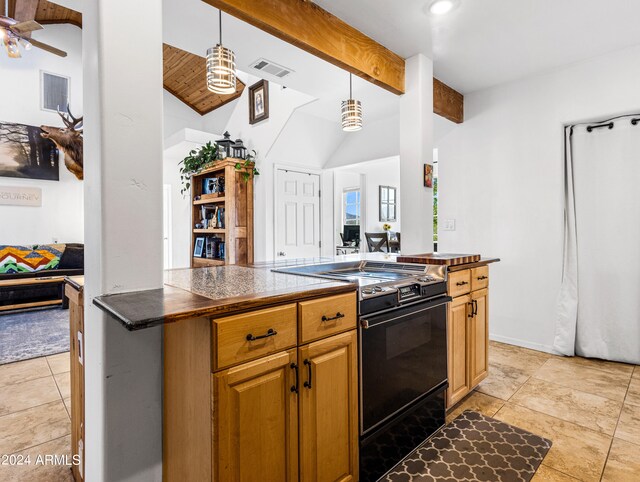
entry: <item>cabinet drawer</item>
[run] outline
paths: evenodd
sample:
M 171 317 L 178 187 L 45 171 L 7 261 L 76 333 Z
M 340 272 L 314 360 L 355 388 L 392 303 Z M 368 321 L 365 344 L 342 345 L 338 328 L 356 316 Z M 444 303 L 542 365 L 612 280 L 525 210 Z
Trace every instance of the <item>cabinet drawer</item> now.
M 296 346 L 297 342 L 297 334 L 296 303 L 213 320 L 212 321 L 214 370 L 251 360 L 272 353 Z
M 301 338 L 300 343 L 304 343 L 330 335 L 351 329 L 356 328 L 357 310 L 356 292 L 347 294 L 334 296 L 298 303 L 299 308 L 300 328 Z
M 464 270 L 448 273 L 448 295 L 454 298 L 461 295 L 469 293 L 471 289 L 471 270 L 468 269 Z
M 489 281 L 489 270 L 488 266 L 484 266 L 480 267 L 471 269 L 471 290 L 474 291 L 488 287 Z

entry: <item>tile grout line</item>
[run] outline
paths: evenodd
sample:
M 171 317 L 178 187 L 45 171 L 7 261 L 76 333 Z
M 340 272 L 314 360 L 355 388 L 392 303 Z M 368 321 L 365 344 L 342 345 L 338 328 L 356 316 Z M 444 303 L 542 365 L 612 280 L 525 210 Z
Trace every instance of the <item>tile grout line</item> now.
M 35 448 L 40 446 L 60 439 L 71 435 L 71 430 L 70 432 L 61 436 L 57 437 L 54 438 L 47 441 L 36 444 L 8 454 L 8 455 L 12 455 L 17 454 L 21 452 Z
M 59 399 L 53 400 L 36 405 L 26 408 L 12 412 L 4 414 L 5 415 L 0 415 L 0 420 L 5 417 L 12 415 L 14 415 L 20 413 L 46 405 L 53 404 L 57 402 L 62 402 L 64 407 L 64 399 L 61 398 L 59 390 L 58 389 L 58 394 L 60 397 Z M 55 379 L 54 382 L 55 384 Z
M 618 427 L 622 413 L 624 409 L 624 405 L 627 397 L 635 369 L 635 367 L 633 372 L 632 370 L 632 375 L 628 383 L 627 388 L 624 399 L 622 403 L 621 410 L 618 416 L 612 438 L 607 455 L 604 466 L 602 470 L 600 480 L 602 481 L 610 455 L 613 443 Z

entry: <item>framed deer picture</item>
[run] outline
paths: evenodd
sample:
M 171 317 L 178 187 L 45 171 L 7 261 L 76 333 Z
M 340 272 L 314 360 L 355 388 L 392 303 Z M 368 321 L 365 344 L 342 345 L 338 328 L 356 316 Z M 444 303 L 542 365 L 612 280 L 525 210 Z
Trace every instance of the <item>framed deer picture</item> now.
M 54 181 L 59 181 L 59 152 L 56 145 L 52 140 L 42 137 L 43 132 L 41 128 L 34 126 L 0 121 L 0 176 L 7 177 L 49 180 Z

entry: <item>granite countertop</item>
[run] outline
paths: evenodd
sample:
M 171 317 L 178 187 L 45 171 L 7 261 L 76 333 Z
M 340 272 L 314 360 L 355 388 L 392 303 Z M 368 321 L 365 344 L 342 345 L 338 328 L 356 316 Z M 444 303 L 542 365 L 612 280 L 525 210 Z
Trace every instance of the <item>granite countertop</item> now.
M 231 265 L 219 267 L 169 270 L 165 272 L 164 288 L 158 289 L 100 296 L 93 299 L 95 304 L 109 313 L 131 331 L 194 317 L 221 315 L 291 301 L 319 296 L 355 291 L 358 286 L 351 283 L 303 277 L 289 274 L 271 272 L 267 267 L 255 268 Z

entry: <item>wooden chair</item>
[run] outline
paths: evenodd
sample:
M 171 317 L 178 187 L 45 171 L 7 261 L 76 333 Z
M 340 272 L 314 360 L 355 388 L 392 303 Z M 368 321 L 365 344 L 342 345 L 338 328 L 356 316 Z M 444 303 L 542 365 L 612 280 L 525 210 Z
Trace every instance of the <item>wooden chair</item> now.
M 401 233 L 399 232 L 389 232 L 389 241 L 390 251 L 393 253 L 399 253 L 401 248 Z
M 365 233 L 365 235 L 369 252 L 390 252 L 388 234 L 385 232 L 381 233 Z M 382 249 L 384 246 L 385 250 Z

